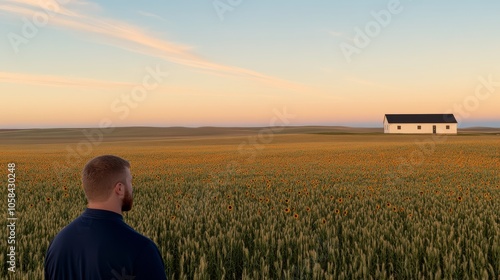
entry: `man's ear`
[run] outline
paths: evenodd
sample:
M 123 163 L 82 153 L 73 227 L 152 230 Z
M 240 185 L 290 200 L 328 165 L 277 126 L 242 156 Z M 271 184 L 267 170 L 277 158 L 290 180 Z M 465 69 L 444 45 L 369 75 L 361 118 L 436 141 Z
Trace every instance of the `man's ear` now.
M 119 197 L 123 197 L 125 194 L 125 185 L 123 183 L 119 182 L 117 182 L 114 187 L 114 191 Z

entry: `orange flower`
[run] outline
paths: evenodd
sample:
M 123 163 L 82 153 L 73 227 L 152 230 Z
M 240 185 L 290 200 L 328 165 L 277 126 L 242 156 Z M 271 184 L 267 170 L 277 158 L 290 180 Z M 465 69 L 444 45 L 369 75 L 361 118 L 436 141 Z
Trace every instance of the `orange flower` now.
M 341 198 L 339 198 L 338 201 L 340 203 L 342 203 L 343 199 Z
M 233 210 L 233 206 L 231 205 L 229 205 L 228 208 L 229 211 L 232 211 Z
M 294 218 L 298 219 L 299 217 L 299 216 L 296 212 L 294 215 Z
M 339 209 L 335 209 L 335 213 L 338 214 L 340 213 L 340 210 Z
M 287 207 L 285 210 L 285 213 L 289 213 L 290 211 L 289 207 L 288 209 Z

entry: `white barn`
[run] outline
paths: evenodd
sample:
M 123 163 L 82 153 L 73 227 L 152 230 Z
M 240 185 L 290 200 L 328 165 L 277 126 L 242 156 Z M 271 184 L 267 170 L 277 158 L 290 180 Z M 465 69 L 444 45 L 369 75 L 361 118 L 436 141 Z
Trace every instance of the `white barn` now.
M 399 134 L 457 134 L 457 122 L 453 114 L 385 114 L 384 119 L 384 133 Z

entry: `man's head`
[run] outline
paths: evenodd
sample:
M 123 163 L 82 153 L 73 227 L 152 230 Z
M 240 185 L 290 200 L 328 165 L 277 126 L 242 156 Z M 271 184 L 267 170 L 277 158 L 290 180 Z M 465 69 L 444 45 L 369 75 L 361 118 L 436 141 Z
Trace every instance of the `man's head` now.
M 130 171 L 130 163 L 119 157 L 111 155 L 104 155 L 91 159 L 85 166 L 82 172 L 82 184 L 89 204 L 98 205 L 113 209 L 119 207 L 123 211 L 127 211 L 131 209 L 133 204 L 132 185 L 132 177 Z

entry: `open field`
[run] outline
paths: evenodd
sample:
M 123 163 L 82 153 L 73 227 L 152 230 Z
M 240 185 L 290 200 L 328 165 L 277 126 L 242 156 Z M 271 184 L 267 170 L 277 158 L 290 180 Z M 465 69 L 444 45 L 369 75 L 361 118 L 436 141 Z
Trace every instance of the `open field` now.
M 410 135 L 384 135 L 378 130 L 314 127 L 272 129 L 267 128 L 230 129 L 218 128 L 188 129 L 118 128 L 111 133 L 83 135 L 79 129 L 18 131 L 0 131 L 0 165 L 3 171 L 0 180 L 3 187 L 7 184 L 8 163 L 15 162 L 17 211 L 16 234 L 17 272 L 7 272 L 7 230 L 2 231 L 0 263 L 1 275 L 10 274 L 11 279 L 42 279 L 44 253 L 52 237 L 84 210 L 86 203 L 80 184 L 80 172 L 87 160 L 100 154 L 116 154 L 131 161 L 134 187 L 134 208 L 124 216 L 126 223 L 157 242 L 164 259 L 169 279 L 347 279 L 500 279 L 500 137 L 497 130 L 467 129 L 454 136 Z M 2 187 L 2 199 L 7 199 L 7 188 Z
M 89 139 L 81 131 L 93 132 L 98 131 L 104 136 L 103 141 L 108 142 L 138 141 L 151 140 L 183 140 L 187 141 L 202 138 L 213 138 L 217 139 L 231 137 L 254 136 L 266 128 L 255 127 L 235 128 L 209 127 L 194 128 L 178 127 L 161 128 L 155 127 L 126 127 L 128 128 L 86 129 L 77 129 L 73 128 L 59 129 L 0 129 L 0 144 L 33 144 L 71 143 Z M 311 134 L 334 135 L 363 134 L 368 134 L 372 135 L 383 134 L 383 128 L 366 128 L 314 126 L 300 126 L 296 127 L 280 127 L 279 131 L 273 131 L 277 134 Z M 459 129 L 459 135 L 500 135 L 500 128 L 493 128 L 474 127 L 470 128 Z

